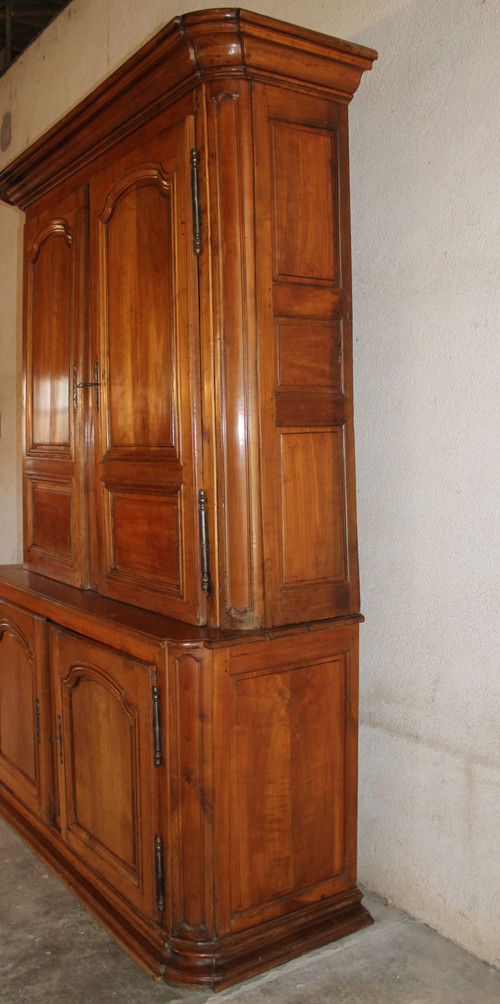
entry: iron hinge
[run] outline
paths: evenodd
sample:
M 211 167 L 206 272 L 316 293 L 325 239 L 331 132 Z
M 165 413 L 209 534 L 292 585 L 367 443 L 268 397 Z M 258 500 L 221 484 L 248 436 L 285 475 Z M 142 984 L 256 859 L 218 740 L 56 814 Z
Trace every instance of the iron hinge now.
M 162 753 L 162 735 L 161 730 L 159 706 L 158 687 L 153 684 L 152 689 L 153 715 L 154 758 L 154 763 L 155 767 L 159 767 L 161 765 Z
M 156 887 L 157 908 L 159 912 L 163 911 L 165 906 L 164 893 L 164 878 L 162 852 L 162 840 L 158 835 L 155 839 L 155 865 Z
M 198 498 L 199 502 L 199 520 L 200 538 L 201 560 L 201 584 L 203 592 L 209 593 L 211 588 L 209 561 L 209 555 L 206 508 L 207 502 L 205 490 L 200 490 Z
M 191 169 L 192 203 L 193 229 L 193 249 L 195 254 L 199 255 L 201 251 L 201 237 L 200 212 L 198 186 L 198 166 L 199 160 L 197 150 L 193 148 L 190 155 Z
M 57 742 L 59 745 L 59 755 L 60 763 L 63 764 L 63 745 L 62 726 L 61 717 L 62 716 L 58 715 L 58 731 L 56 736 L 50 738 L 50 742 Z
M 35 710 L 36 716 L 36 729 L 37 745 L 41 745 L 41 728 L 40 709 L 40 705 L 39 698 L 36 698 L 36 706 Z

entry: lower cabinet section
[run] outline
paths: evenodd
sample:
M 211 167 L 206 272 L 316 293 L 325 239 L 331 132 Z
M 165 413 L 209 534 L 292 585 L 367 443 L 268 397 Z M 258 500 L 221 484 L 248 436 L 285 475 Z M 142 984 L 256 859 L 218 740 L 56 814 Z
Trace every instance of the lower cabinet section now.
M 47 596 L 0 581 L 6 599 L 0 602 L 0 810 L 120 942 L 150 972 L 186 986 L 223 988 L 371 923 L 356 886 L 357 626 L 355 618 L 256 634 L 232 634 L 190 627 L 110 601 L 71 600 L 77 591 L 52 585 Z

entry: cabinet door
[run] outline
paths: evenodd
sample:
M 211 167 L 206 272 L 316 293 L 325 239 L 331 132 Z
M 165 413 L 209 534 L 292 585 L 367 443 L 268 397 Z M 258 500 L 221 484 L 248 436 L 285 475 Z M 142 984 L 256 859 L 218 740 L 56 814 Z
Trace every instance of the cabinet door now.
M 95 282 L 93 311 L 98 338 L 96 357 L 100 371 L 99 401 L 94 400 L 97 420 L 95 479 L 99 547 L 96 554 L 99 590 L 110 596 L 194 623 L 205 620 L 199 556 L 199 530 L 197 506 L 197 417 L 199 392 L 197 259 L 194 250 L 191 218 L 190 159 L 192 120 L 186 119 L 133 149 L 119 153 L 91 179 L 90 191 L 92 253 Z
M 50 790 L 49 742 L 48 729 L 48 688 L 46 684 L 48 676 L 45 621 L 0 600 L 0 782 L 33 812 L 47 819 Z
M 86 192 L 81 189 L 65 194 L 57 190 L 29 211 L 25 232 L 25 351 L 26 373 L 26 433 L 24 499 L 24 555 L 26 567 L 76 586 L 88 585 L 87 532 L 84 481 L 85 451 L 84 430 L 86 401 L 78 387 L 87 377 L 84 355 L 86 307 L 85 272 L 86 242 Z
M 153 896 L 154 826 L 153 785 L 154 757 L 151 722 L 152 709 L 151 688 L 154 681 L 154 667 L 134 660 L 121 653 L 57 628 L 51 628 L 51 655 L 59 747 L 59 774 L 61 834 L 73 851 L 103 880 L 145 916 L 154 916 L 156 908 Z

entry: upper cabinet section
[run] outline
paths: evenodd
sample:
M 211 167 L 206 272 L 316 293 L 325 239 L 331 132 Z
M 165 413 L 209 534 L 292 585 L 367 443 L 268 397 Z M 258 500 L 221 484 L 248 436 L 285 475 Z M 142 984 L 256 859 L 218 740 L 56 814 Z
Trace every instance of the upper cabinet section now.
M 26 455 L 25 464 L 25 567 L 66 582 L 190 623 L 247 631 L 359 613 L 354 466 L 347 106 L 375 52 L 252 13 L 229 8 L 192 13 L 176 19 L 63 120 L 0 175 L 0 196 L 26 209 L 25 272 Z

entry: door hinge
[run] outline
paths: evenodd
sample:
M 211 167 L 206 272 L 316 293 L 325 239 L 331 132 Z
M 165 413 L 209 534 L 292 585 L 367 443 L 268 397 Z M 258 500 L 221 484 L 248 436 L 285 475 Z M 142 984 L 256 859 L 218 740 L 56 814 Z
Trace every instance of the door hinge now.
M 152 689 L 153 715 L 154 758 L 154 763 L 155 767 L 159 767 L 161 764 L 162 752 L 162 736 L 161 729 L 159 708 L 158 687 L 153 684 Z
M 162 854 L 162 843 L 161 839 L 158 835 L 155 839 L 155 865 L 156 887 L 157 908 L 159 912 L 163 911 L 165 906 L 164 893 L 164 878 Z
M 193 148 L 190 155 L 191 169 L 192 203 L 193 229 L 193 249 L 195 254 L 199 255 L 201 251 L 201 238 L 200 213 L 198 187 L 198 164 L 199 160 L 197 150 Z
M 200 490 L 198 495 L 199 505 L 199 523 L 200 537 L 201 559 L 201 584 L 203 592 L 209 593 L 211 588 L 209 562 L 209 553 L 207 528 L 206 505 L 207 502 L 205 490 Z
M 62 716 L 58 715 L 58 732 L 56 736 L 50 738 L 50 742 L 57 742 L 59 745 L 59 755 L 60 763 L 63 764 L 63 743 L 62 728 L 61 717 Z
M 36 716 L 36 727 L 37 745 L 41 745 L 41 735 L 40 712 L 40 705 L 39 698 L 36 698 L 36 706 L 35 710 Z

